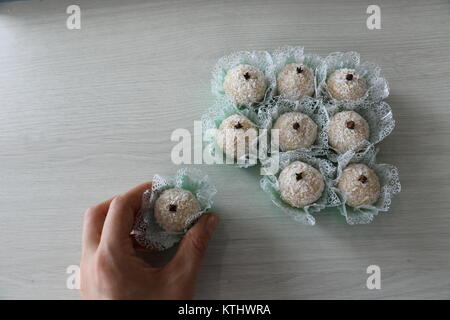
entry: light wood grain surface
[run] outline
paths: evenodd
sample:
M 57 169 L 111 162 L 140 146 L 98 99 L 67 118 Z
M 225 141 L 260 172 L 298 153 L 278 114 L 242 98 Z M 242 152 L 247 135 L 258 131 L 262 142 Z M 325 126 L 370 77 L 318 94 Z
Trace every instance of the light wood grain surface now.
M 450 89 L 450 10 L 448 1 L 376 1 L 381 8 L 382 29 L 370 31 L 366 26 L 368 1 L 78 1 L 82 11 L 82 30 L 67 30 L 66 25 L 66 8 L 72 1 L 44 1 L 0 3 L 0 298 L 79 298 L 79 291 L 66 289 L 66 267 L 79 263 L 82 216 L 87 207 L 152 177 L 154 173 L 170 175 L 178 169 L 170 162 L 171 132 L 178 127 L 193 130 L 193 123 L 213 101 L 209 85 L 211 69 L 217 59 L 235 50 L 272 49 L 285 44 L 305 46 L 307 51 L 324 55 L 336 51 L 359 51 L 364 59 L 379 63 L 391 87 L 390 103 L 397 121 L 396 130 L 381 144 L 380 161 L 395 164 L 400 170 L 403 191 L 394 200 L 390 213 L 380 215 L 371 225 L 349 226 L 338 215 L 321 215 L 315 228 L 296 224 L 270 203 L 258 184 L 259 177 L 257 169 L 243 170 L 225 166 L 201 166 L 219 190 L 214 209 L 223 220 L 211 243 L 198 284 L 197 298 L 351 299 L 450 298 Z M 366 268 L 372 264 L 381 266 L 382 290 L 368 290 Z

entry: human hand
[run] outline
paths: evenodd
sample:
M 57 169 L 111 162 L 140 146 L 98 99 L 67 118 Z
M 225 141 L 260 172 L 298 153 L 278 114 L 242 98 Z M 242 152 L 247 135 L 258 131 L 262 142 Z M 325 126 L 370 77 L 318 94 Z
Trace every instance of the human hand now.
M 125 193 L 90 208 L 85 213 L 84 220 L 81 263 L 80 262 L 81 279 L 80 291 L 82 297 L 88 299 L 193 299 L 196 277 L 213 231 L 216 227 L 219 220 L 215 214 L 204 214 L 186 234 L 180 244 L 177 253 L 168 264 L 160 268 L 153 267 L 137 256 L 131 233 L 133 227 L 136 214 L 140 208 L 142 195 L 145 190 L 151 188 L 151 183 L 144 183 Z

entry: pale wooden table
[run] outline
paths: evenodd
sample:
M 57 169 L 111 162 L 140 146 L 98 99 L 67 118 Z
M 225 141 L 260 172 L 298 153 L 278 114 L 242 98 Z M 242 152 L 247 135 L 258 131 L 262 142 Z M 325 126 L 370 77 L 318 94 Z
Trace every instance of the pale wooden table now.
M 209 85 L 211 67 L 218 58 L 235 50 L 272 49 L 285 44 L 303 44 L 308 51 L 325 55 L 331 51 L 359 50 L 364 59 L 380 63 L 391 87 L 390 102 L 398 122 L 396 130 L 381 146 L 380 161 L 395 164 L 400 168 L 403 191 L 395 200 L 390 213 L 379 216 L 371 225 L 350 227 L 337 215 L 319 217 L 317 226 L 311 227 L 295 224 L 268 201 L 259 187 L 257 170 L 243 170 L 222 166 L 202 166 L 220 190 L 214 208 L 222 216 L 222 222 L 210 246 L 199 281 L 197 298 L 375 298 L 450 298 L 450 292 L 450 110 L 450 42 L 449 3 L 445 1 L 376 1 L 381 6 L 382 30 L 369 31 L 366 27 L 366 9 L 369 3 L 357 1 L 249 1 L 244 2 L 194 1 L 81 1 L 82 30 L 66 29 L 66 9 L 71 0 L 0 3 L 0 298 L 79 298 L 78 291 L 66 289 L 66 266 L 79 263 L 82 215 L 87 207 L 152 177 L 153 173 L 172 174 L 177 169 L 170 161 L 170 134 L 176 128 L 193 129 L 193 123 L 212 102 Z M 366 267 L 372 264 L 381 266 L 382 290 L 366 289 Z

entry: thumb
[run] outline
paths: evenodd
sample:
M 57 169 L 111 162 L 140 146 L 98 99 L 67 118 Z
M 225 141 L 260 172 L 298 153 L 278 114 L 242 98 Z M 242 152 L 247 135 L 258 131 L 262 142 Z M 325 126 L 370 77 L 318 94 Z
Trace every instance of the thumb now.
M 176 254 L 166 267 L 169 273 L 176 277 L 186 277 L 190 280 L 194 280 L 198 270 L 199 269 L 213 232 L 218 225 L 219 219 L 217 215 L 210 213 L 202 216 L 186 234 L 180 244 Z

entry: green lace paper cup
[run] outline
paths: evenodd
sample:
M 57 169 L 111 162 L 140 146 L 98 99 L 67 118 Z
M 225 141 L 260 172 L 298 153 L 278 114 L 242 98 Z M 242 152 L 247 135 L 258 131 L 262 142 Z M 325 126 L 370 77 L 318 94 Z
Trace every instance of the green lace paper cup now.
M 332 103 L 338 103 L 343 101 L 334 99 L 330 94 L 327 85 L 327 78 L 335 71 L 341 69 L 354 69 L 359 75 L 365 79 L 367 89 L 364 95 L 355 101 L 343 100 L 345 102 L 356 105 L 365 102 L 378 102 L 388 97 L 389 93 L 389 89 L 388 82 L 381 75 L 381 69 L 377 64 L 368 62 L 361 63 L 359 53 L 355 52 L 335 52 L 327 56 L 323 61 L 318 71 L 317 76 L 318 85 L 317 92 L 318 97 L 322 98 Z
M 275 88 L 275 79 L 273 69 L 273 63 L 271 55 L 266 51 L 240 51 L 229 54 L 231 55 L 220 58 L 214 67 L 212 72 L 211 89 L 213 94 L 218 98 L 225 98 L 232 102 L 239 107 L 243 107 L 256 108 L 263 104 L 273 96 Z M 240 65 L 249 65 L 255 67 L 264 74 L 266 82 L 266 90 L 263 99 L 257 102 L 242 104 L 237 104 L 235 100 L 226 94 L 224 88 L 224 83 L 227 73 L 233 68 Z
M 371 144 L 375 145 L 384 140 L 387 136 L 391 134 L 395 127 L 395 122 L 391 108 L 388 103 L 381 101 L 382 102 L 354 104 L 345 103 L 331 104 L 326 104 L 325 108 L 328 114 L 328 118 L 330 121 L 336 113 L 344 111 L 353 111 L 357 113 L 366 120 L 369 126 L 369 136 L 368 140 L 364 141 L 357 145 L 353 146 L 351 150 L 355 152 L 366 149 Z M 340 153 L 329 145 L 327 156 L 329 160 L 336 162 Z M 328 121 L 324 129 L 326 136 L 329 123 Z
M 267 134 L 260 131 L 260 123 L 256 110 L 245 108 L 242 109 L 233 104 L 230 100 L 223 98 L 216 100 L 216 101 L 213 107 L 208 110 L 202 117 L 203 141 L 204 153 L 207 164 L 222 164 L 233 165 L 242 168 L 247 168 L 258 164 L 258 159 L 260 156 L 261 152 L 259 148 L 260 142 L 263 138 L 267 142 Z M 216 140 L 216 133 L 223 121 L 234 114 L 245 116 L 257 127 L 258 131 L 257 136 L 248 143 L 249 152 L 244 154 L 236 159 L 227 155 L 218 144 Z
M 279 169 L 277 173 L 272 175 L 265 175 L 260 181 L 261 188 L 266 192 L 273 203 L 285 213 L 292 217 L 296 221 L 306 225 L 315 225 L 316 221 L 313 214 L 318 212 L 325 208 L 338 206 L 341 202 L 334 189 L 333 182 L 336 172 L 336 167 L 330 161 L 312 156 L 304 152 L 298 151 L 290 151 L 279 154 L 279 159 L 271 158 L 270 161 L 279 161 Z M 280 172 L 294 161 L 301 161 L 310 165 L 317 169 L 321 173 L 324 178 L 325 186 L 324 190 L 321 196 L 316 202 L 302 208 L 296 208 L 285 202 L 281 197 L 278 179 Z M 275 166 L 272 162 L 271 167 Z
M 388 164 L 377 164 L 376 159 L 377 149 L 371 144 L 363 152 L 357 153 L 350 151 L 338 157 L 337 177 L 333 182 L 334 187 L 341 200 L 341 204 L 338 208 L 340 213 L 344 216 L 348 224 L 352 225 L 359 224 L 366 224 L 372 222 L 379 212 L 386 212 L 389 210 L 393 196 L 401 191 L 401 187 L 398 170 L 395 166 Z M 356 207 L 347 206 L 345 195 L 337 188 L 337 184 L 345 167 L 352 163 L 362 163 L 366 165 L 375 172 L 379 179 L 381 190 L 378 200 L 372 205 L 367 205 Z
M 199 217 L 209 210 L 213 203 L 213 197 L 217 191 L 215 187 L 209 184 L 207 175 L 203 174 L 200 170 L 196 169 L 182 168 L 171 178 L 165 178 L 157 174 L 153 177 L 151 189 L 145 191 L 143 195 L 141 208 L 137 216 L 133 231 L 132 233 L 138 244 L 145 248 L 161 251 L 171 247 L 181 240 L 183 236 Z M 187 222 L 184 232 L 168 232 L 161 228 L 154 216 L 154 207 L 156 201 L 163 191 L 172 188 L 178 188 L 190 191 L 199 202 L 201 210 Z

